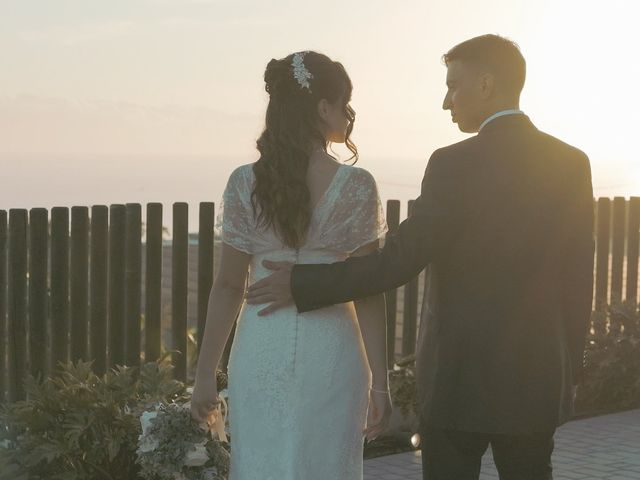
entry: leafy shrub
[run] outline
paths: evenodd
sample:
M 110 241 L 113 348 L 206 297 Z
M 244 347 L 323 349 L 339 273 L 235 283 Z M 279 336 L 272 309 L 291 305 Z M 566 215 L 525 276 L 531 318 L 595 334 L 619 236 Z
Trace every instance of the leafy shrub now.
M 399 409 L 402 414 L 407 417 L 416 415 L 418 411 L 416 389 L 415 366 L 415 355 L 409 355 L 396 363 L 393 370 L 389 370 L 389 384 L 393 407 Z
M 118 367 L 100 378 L 91 371 L 91 362 L 84 362 L 61 364 L 57 373 L 43 380 L 27 376 L 25 382 L 26 400 L 0 405 L 0 480 L 130 480 L 136 478 L 139 466 L 135 463 L 138 438 L 141 432 L 139 420 L 141 413 L 157 403 L 184 402 L 190 398 L 185 384 L 172 378 L 172 368 L 166 357 L 172 352 L 166 352 L 159 361 L 146 363 L 139 368 Z M 226 388 L 226 375 L 218 373 L 219 389 Z
M 640 407 L 640 317 L 636 305 L 629 303 L 622 303 L 611 306 L 604 311 L 594 312 L 592 317 L 593 331 L 589 336 L 586 351 L 586 360 L 584 378 L 577 391 L 576 402 L 576 410 L 579 414 L 605 412 Z

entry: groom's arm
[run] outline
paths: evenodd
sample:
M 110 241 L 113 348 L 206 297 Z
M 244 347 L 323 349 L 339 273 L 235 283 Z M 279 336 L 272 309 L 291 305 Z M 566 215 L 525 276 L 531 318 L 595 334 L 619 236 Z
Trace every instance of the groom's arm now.
M 342 262 L 318 265 L 294 265 L 291 276 L 291 290 L 293 298 L 299 312 L 310 311 L 330 305 L 363 298 L 403 285 L 416 275 L 440 252 L 447 247 L 462 221 L 461 216 L 460 198 L 462 194 L 459 181 L 441 150 L 437 150 L 430 158 L 421 187 L 421 194 L 414 204 L 411 216 L 400 224 L 397 233 L 388 236 L 383 249 L 362 257 L 352 257 Z
M 593 232 L 594 223 L 593 196 L 590 167 L 588 158 L 583 153 L 576 160 L 576 167 L 571 179 L 567 217 L 567 230 L 564 287 L 564 310 L 563 315 L 567 337 L 569 353 L 571 360 L 574 383 L 579 383 L 582 373 L 584 352 L 587 334 L 589 327 L 592 308 L 594 247 Z

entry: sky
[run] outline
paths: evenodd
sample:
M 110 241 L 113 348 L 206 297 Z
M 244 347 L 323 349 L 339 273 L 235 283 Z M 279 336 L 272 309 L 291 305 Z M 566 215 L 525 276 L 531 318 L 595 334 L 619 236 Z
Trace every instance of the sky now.
M 237 166 L 256 161 L 255 140 L 261 131 L 267 99 L 262 78 L 267 61 L 301 50 L 317 50 L 344 64 L 354 84 L 352 104 L 358 115 L 353 137 L 361 153 L 358 165 L 371 171 L 378 181 L 382 198 L 415 198 L 427 160 L 433 150 L 465 138 L 442 109 L 446 69 L 441 62 L 441 55 L 459 42 L 483 33 L 498 33 L 518 42 L 527 61 L 528 75 L 520 106 L 539 128 L 584 150 L 591 159 L 595 196 L 640 195 L 640 163 L 634 147 L 640 107 L 640 63 L 637 59 L 637 17 L 633 0 L 592 1 L 588 0 L 430 0 L 327 0 L 323 2 L 236 0 L 0 0 L 0 148 L 3 181 L 0 190 L 0 209 L 162 201 L 169 210 L 173 201 L 189 201 L 192 219 L 197 218 L 197 201 L 218 201 L 230 172 Z M 336 152 L 346 158 L 346 150 L 337 145 Z

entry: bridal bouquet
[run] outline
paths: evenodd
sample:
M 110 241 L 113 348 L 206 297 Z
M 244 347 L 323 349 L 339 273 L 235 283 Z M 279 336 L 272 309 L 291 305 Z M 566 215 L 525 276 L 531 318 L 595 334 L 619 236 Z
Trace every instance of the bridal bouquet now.
M 139 436 L 136 462 L 141 466 L 140 477 L 149 480 L 227 480 L 230 460 L 230 449 L 225 429 L 227 408 L 224 394 L 227 392 L 223 391 L 219 393 L 223 405 L 217 407 L 209 421 L 206 430 L 191 417 L 190 403 L 180 404 L 175 403 L 157 404 L 154 409 L 143 412 L 140 418 L 143 433 Z

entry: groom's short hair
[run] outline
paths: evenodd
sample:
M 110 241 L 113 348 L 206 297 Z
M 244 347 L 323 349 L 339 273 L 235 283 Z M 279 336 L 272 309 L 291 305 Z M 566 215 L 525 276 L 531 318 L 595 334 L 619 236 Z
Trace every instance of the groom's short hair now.
M 524 86 L 526 74 L 526 62 L 517 44 L 513 41 L 499 35 L 487 34 L 467 40 L 457 45 L 441 57 L 446 66 L 452 61 L 457 60 L 464 63 L 474 64 L 486 69 L 495 75 L 507 92 L 518 95 Z

